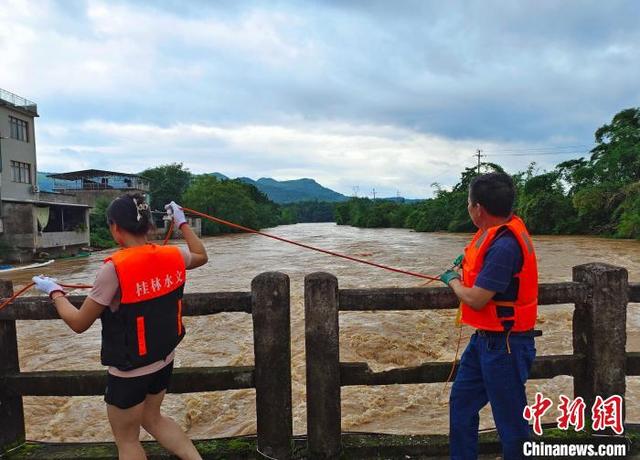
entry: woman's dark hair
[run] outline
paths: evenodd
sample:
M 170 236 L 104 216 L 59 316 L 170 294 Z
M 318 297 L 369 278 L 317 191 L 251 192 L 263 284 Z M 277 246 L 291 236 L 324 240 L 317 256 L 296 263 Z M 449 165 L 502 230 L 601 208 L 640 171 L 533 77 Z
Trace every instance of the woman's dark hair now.
M 469 197 L 472 204 L 481 204 L 491 215 L 501 217 L 508 217 L 512 212 L 515 199 L 515 188 L 512 180 L 510 176 L 504 173 L 496 172 L 477 176 L 471 181 L 469 189 Z
M 152 217 L 149 206 L 146 202 L 144 196 L 139 193 L 129 193 L 121 196 L 112 201 L 106 211 L 108 224 L 115 223 L 121 228 L 135 235 L 144 235 L 154 228 Z

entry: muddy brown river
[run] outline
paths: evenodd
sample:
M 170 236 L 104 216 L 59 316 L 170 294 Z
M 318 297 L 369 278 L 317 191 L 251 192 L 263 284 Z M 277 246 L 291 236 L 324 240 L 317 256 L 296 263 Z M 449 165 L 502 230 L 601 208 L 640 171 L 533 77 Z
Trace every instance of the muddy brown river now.
M 412 287 L 421 285 L 421 280 L 309 251 L 255 235 L 239 234 L 204 239 L 210 255 L 209 264 L 188 273 L 186 292 L 249 290 L 251 279 L 261 272 L 276 270 L 287 273 L 291 277 L 294 433 L 306 432 L 305 389 L 303 275 L 316 271 L 327 271 L 337 275 L 341 287 Z M 453 311 L 423 311 L 419 312 L 347 312 L 340 315 L 340 361 L 366 361 L 375 370 L 417 365 L 427 361 L 449 362 L 453 359 L 457 337 Z M 465 234 L 417 233 L 402 229 L 360 229 L 327 223 L 281 226 L 268 230 L 273 234 L 400 268 L 436 275 L 452 263 L 470 237 Z M 347 387 L 342 390 L 342 430 L 415 434 L 426 433 L 446 433 L 448 428 L 447 390 L 441 384 Z M 19 321 L 18 325 L 20 364 L 23 371 L 99 369 L 100 327 L 99 321 L 84 334 L 76 335 L 61 321 Z M 254 390 L 237 390 L 223 392 L 168 395 L 163 406 L 193 438 L 211 438 L 256 433 Z M 102 397 L 24 397 L 28 439 L 48 441 L 95 441 L 112 439 Z M 253 365 L 251 316 L 241 313 L 227 313 L 204 317 L 185 317 L 188 334 L 176 353 L 176 366 Z M 602 261 L 626 267 L 631 281 L 640 282 L 640 242 L 586 237 L 541 236 L 533 238 L 539 257 L 540 282 L 570 281 L 572 266 L 588 262 Z M 541 306 L 539 326 L 545 334 L 537 340 L 537 355 L 571 353 L 571 306 Z M 106 251 L 83 259 L 56 262 L 44 269 L 44 273 L 69 283 L 92 283 Z M 573 394 L 571 377 L 558 377 L 551 380 L 532 381 L 528 385 L 529 400 L 538 390 L 557 401 L 558 394 Z M 627 378 L 627 419 L 640 422 L 640 378 Z M 640 317 L 637 305 L 630 304 L 628 319 L 628 351 L 640 351 Z M 485 407 L 481 415 L 481 428 L 493 427 L 490 409 Z M 13 275 L 16 288 L 28 282 L 33 273 Z M 463 347 L 471 332 L 467 327 L 463 332 Z M 544 421 L 551 422 L 556 416 L 552 414 Z

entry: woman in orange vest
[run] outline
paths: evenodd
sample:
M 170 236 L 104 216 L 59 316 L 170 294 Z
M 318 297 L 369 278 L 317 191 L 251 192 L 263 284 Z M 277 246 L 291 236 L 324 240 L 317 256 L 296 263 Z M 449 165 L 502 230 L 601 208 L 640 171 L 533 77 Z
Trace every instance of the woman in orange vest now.
M 465 249 L 462 265 L 462 277 L 452 269 L 441 275 L 440 279 L 452 288 L 461 302 L 461 321 L 477 329 L 461 358 L 460 365 L 450 394 L 450 439 L 451 459 L 477 459 L 479 411 L 489 402 L 502 446 L 505 460 L 523 458 L 522 443 L 530 434 L 528 423 L 523 417 L 523 410 L 527 403 L 525 385 L 535 354 L 534 334 L 537 312 L 538 278 L 536 256 L 530 236 L 523 221 L 513 214 L 515 188 L 510 177 L 503 173 L 493 173 L 475 177 L 469 186 L 468 212 L 478 231 Z
M 208 259 L 204 245 L 188 225 L 183 210 L 173 201 L 165 207 L 173 217 L 175 226 L 182 231 L 187 247 L 159 246 L 147 242 L 147 235 L 153 226 L 150 209 L 141 194 L 127 194 L 114 200 L 107 209 L 107 217 L 111 234 L 121 248 L 107 258 L 99 272 L 93 287 L 80 309 L 76 309 L 65 296 L 65 292 L 53 279 L 41 276 L 32 278 L 37 288 L 49 295 L 62 319 L 77 333 L 85 332 L 100 316 L 102 324 L 101 363 L 109 367 L 105 399 L 109 419 L 118 449 L 120 459 L 134 460 L 147 458 L 138 437 L 142 427 L 167 449 L 182 459 L 202 459 L 192 442 L 172 419 L 161 414 L 160 409 L 173 369 L 174 350 L 185 334 L 182 318 L 182 301 L 185 279 L 185 271 L 205 264 Z

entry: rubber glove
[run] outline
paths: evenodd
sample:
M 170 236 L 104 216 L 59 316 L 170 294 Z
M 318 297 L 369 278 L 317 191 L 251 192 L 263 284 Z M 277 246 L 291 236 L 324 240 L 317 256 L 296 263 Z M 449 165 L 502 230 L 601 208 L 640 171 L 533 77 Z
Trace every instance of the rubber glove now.
M 439 276 L 439 280 L 443 282 L 448 285 L 454 279 L 460 279 L 460 276 L 456 271 L 452 270 L 448 270 Z
M 455 267 L 460 267 L 462 264 L 464 256 L 465 255 L 461 254 L 454 260 L 453 265 Z
M 56 279 L 39 275 L 40 276 L 35 276 L 31 279 L 35 284 L 36 288 L 50 296 L 55 292 L 60 292 L 65 293 L 64 289 L 56 283 Z
M 165 205 L 165 210 L 166 208 L 168 214 L 173 217 L 174 223 L 178 229 L 184 224 L 187 223 L 186 217 L 183 210 L 178 204 L 173 201 L 169 202 L 171 203 Z

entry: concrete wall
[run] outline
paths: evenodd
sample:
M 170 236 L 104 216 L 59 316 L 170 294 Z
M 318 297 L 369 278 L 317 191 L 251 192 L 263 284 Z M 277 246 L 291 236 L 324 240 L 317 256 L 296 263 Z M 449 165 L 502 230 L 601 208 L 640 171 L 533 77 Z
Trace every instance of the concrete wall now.
M 8 252 L 2 255 L 5 261 L 14 261 L 23 262 L 31 260 L 35 243 L 34 237 L 36 229 L 36 224 L 34 216 L 33 205 L 26 203 L 1 202 L 2 209 L 1 212 L 3 216 L 4 232 L 1 237 L 2 245 L 8 247 Z
M 0 237 L 3 245 L 9 248 L 8 254 L 0 255 L 7 261 L 27 262 L 31 260 L 41 252 L 45 252 L 50 255 L 75 254 L 80 248 L 88 246 L 90 241 L 89 222 L 89 208 L 79 208 L 77 212 L 83 212 L 85 225 L 81 231 L 47 232 L 38 233 L 37 222 L 33 203 L 2 202 L 2 213 L 4 217 L 4 232 Z
M 0 146 L 2 158 L 1 188 L 0 193 L 3 199 L 19 199 L 32 200 L 37 198 L 32 191 L 32 186 L 36 184 L 37 170 L 34 122 L 34 118 L 21 111 L 12 109 L 5 105 L 0 105 L 0 136 L 9 138 L 0 140 Z M 10 138 L 10 130 L 9 115 L 28 122 L 29 140 L 25 142 Z M 31 164 L 31 183 L 29 184 L 15 182 L 12 180 L 11 161 L 18 161 Z
M 45 249 L 55 247 L 61 247 L 63 250 L 66 246 L 83 245 L 87 246 L 89 243 L 89 233 L 88 229 L 83 231 L 52 232 L 45 232 L 36 236 L 37 247 Z

